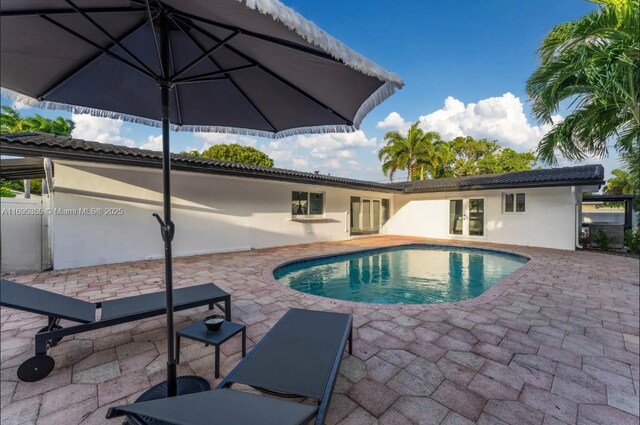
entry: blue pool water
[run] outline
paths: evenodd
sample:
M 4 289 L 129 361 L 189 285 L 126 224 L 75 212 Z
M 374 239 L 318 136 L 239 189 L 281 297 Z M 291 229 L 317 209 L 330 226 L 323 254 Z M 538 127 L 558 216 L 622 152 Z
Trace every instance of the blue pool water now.
M 380 249 L 291 263 L 274 270 L 274 276 L 280 283 L 298 291 L 335 299 L 371 303 L 394 304 L 425 304 L 460 301 L 478 296 L 528 261 L 526 257 L 487 250 L 446 246 L 412 245 Z

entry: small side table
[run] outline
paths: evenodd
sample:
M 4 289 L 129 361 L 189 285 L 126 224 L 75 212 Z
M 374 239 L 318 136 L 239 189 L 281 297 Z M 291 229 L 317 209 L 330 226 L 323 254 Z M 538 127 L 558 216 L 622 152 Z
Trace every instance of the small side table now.
M 180 359 L 180 338 L 183 337 L 202 342 L 206 345 L 211 345 L 215 346 L 215 378 L 219 378 L 220 360 L 220 345 L 242 331 L 242 357 L 246 357 L 246 326 L 244 325 L 228 321 L 224 321 L 220 329 L 216 331 L 209 331 L 202 320 L 181 329 L 176 332 L 176 362 L 179 363 Z

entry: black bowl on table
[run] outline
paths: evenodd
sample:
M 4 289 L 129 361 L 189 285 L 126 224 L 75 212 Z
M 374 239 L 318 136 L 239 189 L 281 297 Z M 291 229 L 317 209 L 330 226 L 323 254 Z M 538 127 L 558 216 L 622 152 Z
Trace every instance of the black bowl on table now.
M 216 331 L 220 329 L 224 321 L 224 316 L 218 315 L 207 316 L 203 321 L 208 331 Z

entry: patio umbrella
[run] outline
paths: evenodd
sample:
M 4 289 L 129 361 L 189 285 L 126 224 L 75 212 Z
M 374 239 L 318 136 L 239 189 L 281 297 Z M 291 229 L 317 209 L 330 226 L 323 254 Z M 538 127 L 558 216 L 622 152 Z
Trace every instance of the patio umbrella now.
M 171 219 L 170 164 L 170 130 L 223 132 L 278 138 L 298 134 L 356 130 L 366 114 L 403 85 L 401 79 L 353 51 L 289 8 L 274 0 L 3 0 L 0 6 L 1 49 L 0 74 L 3 95 L 29 105 L 119 119 L 162 127 L 164 216 L 154 214 L 160 225 L 164 243 L 167 316 L 167 394 L 176 395 L 176 366 L 174 356 L 172 281 L 172 240 L 176 229 Z

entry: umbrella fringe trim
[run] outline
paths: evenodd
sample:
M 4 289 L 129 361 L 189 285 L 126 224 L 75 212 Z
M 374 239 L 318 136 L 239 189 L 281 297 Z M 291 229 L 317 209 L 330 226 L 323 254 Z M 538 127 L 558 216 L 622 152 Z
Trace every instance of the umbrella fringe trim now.
M 277 0 L 236 0 L 245 3 L 247 8 L 255 10 L 262 14 L 267 15 L 280 22 L 310 43 L 343 62 L 348 66 L 367 75 L 380 79 L 383 83 L 360 107 L 355 115 L 353 125 L 330 125 L 293 128 L 275 133 L 269 131 L 230 127 L 198 125 L 171 125 L 172 131 L 199 132 L 213 132 L 279 139 L 297 135 L 356 131 L 367 114 L 405 84 L 397 74 L 388 71 L 353 50 L 321 29 L 312 22 L 307 20 L 295 11 Z M 8 98 L 29 106 L 53 110 L 62 110 L 77 114 L 87 114 L 97 117 L 116 119 L 149 126 L 160 127 L 161 121 L 128 114 L 50 101 L 41 101 L 2 87 L 2 95 Z
M 388 82 L 386 82 L 367 98 L 359 108 L 354 118 L 354 126 L 357 130 L 366 116 L 376 107 L 396 92 L 400 87 Z
M 348 66 L 365 74 L 393 84 L 399 88 L 403 87 L 404 83 L 400 76 L 383 68 L 347 46 L 289 7 L 277 0 L 236 0 L 242 3 L 248 8 L 269 16 L 285 25 L 289 30 L 293 31 L 309 43 L 317 47 L 337 59 L 342 61 Z
M 172 123 L 171 130 L 177 132 L 195 132 L 200 133 L 211 132 L 277 139 L 299 135 L 305 135 L 329 133 L 352 132 L 358 130 L 363 119 L 370 111 L 390 96 L 397 90 L 397 86 L 387 82 L 375 91 L 361 106 L 356 114 L 353 125 L 342 125 L 338 124 L 292 128 L 275 133 L 267 131 L 251 129 L 221 126 L 191 125 L 179 126 Z M 52 110 L 58 110 L 70 112 L 76 114 L 88 114 L 96 117 L 120 120 L 155 127 L 161 127 L 161 121 L 140 117 L 133 115 L 103 110 L 89 107 L 85 107 L 50 101 L 41 101 L 2 87 L 1 92 L 2 96 L 28 106 Z
M 73 105 L 51 101 L 41 101 L 26 95 L 18 93 L 6 88 L 2 87 L 1 92 L 2 96 L 21 104 L 29 106 L 43 109 L 67 111 L 76 114 L 88 114 L 96 117 L 120 120 L 156 127 L 161 127 L 161 121 L 136 116 L 93 108 Z

